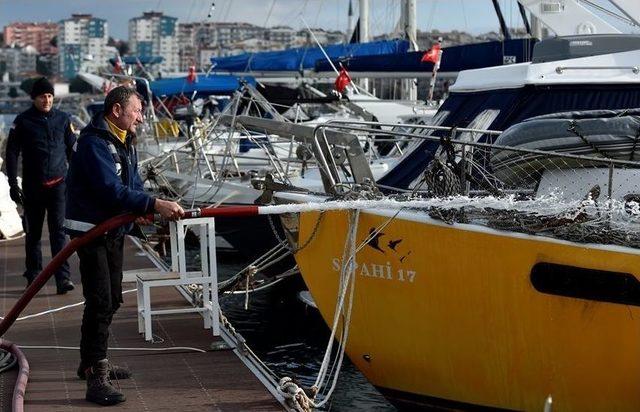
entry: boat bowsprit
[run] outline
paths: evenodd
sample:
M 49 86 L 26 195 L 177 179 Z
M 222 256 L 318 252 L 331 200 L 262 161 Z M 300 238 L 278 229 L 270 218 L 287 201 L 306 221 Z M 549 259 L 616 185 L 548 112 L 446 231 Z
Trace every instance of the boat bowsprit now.
M 495 142 L 496 146 L 558 153 L 617 160 L 635 160 L 640 158 L 640 108 L 631 110 L 603 110 L 561 113 L 535 117 L 514 125 L 501 134 Z M 494 148 L 491 154 L 491 165 L 494 176 L 501 180 L 508 186 L 533 183 L 543 170 L 580 168 L 606 166 L 605 162 L 594 164 L 583 159 L 554 156 L 547 153 L 521 152 L 514 150 Z

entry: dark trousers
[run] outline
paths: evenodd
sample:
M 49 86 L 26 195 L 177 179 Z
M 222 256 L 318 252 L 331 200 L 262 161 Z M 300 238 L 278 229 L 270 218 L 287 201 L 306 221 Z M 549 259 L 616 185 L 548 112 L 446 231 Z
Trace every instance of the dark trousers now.
M 66 246 L 67 238 L 64 228 L 65 204 L 65 186 L 64 182 L 52 188 L 46 188 L 38 184 L 31 185 L 24 182 L 24 209 L 26 240 L 25 245 L 25 261 L 26 269 L 24 276 L 29 280 L 33 280 L 42 270 L 42 260 L 41 241 L 44 218 L 46 211 L 52 257 L 54 256 Z M 65 261 L 63 265 L 56 271 L 55 276 L 57 285 L 70 278 L 69 264 Z
M 124 235 L 113 236 L 106 235 L 98 238 L 78 250 L 81 278 L 85 303 L 81 329 L 81 338 L 80 349 L 82 362 L 87 365 L 91 365 L 100 360 L 107 358 L 107 353 L 109 329 L 113 316 L 122 302 L 122 276 Z

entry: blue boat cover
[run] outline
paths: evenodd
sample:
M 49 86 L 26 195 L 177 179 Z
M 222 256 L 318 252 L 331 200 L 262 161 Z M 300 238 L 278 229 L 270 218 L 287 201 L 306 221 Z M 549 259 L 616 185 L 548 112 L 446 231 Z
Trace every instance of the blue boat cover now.
M 123 56 L 122 61 L 126 64 L 130 65 L 134 65 L 139 62 L 144 65 L 151 64 L 158 64 L 163 62 L 164 58 L 161 56 Z M 112 58 L 108 60 L 111 64 L 115 66 L 116 58 Z
M 185 94 L 189 96 L 195 92 L 198 97 L 206 96 L 214 94 L 230 94 L 239 89 L 243 81 L 255 86 L 255 78 L 248 76 L 241 78 L 230 75 L 213 75 L 207 76 L 199 74 L 196 82 L 189 82 L 186 77 L 173 78 L 158 80 L 150 82 L 150 86 L 152 93 L 156 96 L 165 96 Z
M 496 110 L 500 113 L 485 129 L 505 130 L 512 125 L 533 117 L 560 112 L 594 110 L 614 110 L 640 107 L 640 86 L 627 84 L 613 85 L 581 84 L 579 85 L 564 85 L 542 86 L 528 85 L 520 88 L 460 93 L 451 93 L 439 109 L 439 113 L 446 114 L 438 125 L 452 127 L 468 127 L 475 118 L 486 110 Z M 424 170 L 433 158 L 433 154 L 440 144 L 426 139 L 417 148 L 406 155 L 390 170 L 378 180 L 379 184 L 388 187 L 406 189 Z M 478 140 L 492 144 L 495 137 L 491 139 L 485 135 Z M 432 136 L 448 135 L 448 132 L 433 131 Z
M 447 47 L 443 49 L 440 72 L 458 72 L 464 70 L 503 65 L 507 59 L 509 63 L 518 63 L 530 61 L 536 39 L 512 39 L 501 41 L 495 41 Z M 431 72 L 434 64 L 430 62 L 421 62 L 424 51 L 389 54 L 350 56 L 332 60 L 336 66 L 340 63 L 350 72 Z M 315 70 L 319 72 L 324 71 L 333 71 L 326 59 L 316 61 Z
M 211 57 L 215 70 L 238 72 L 255 71 L 298 71 L 315 68 L 316 61 L 326 59 L 319 47 L 307 47 L 276 51 L 252 53 L 246 53 L 241 55 L 224 57 Z M 331 59 L 338 59 L 356 56 L 385 54 L 406 53 L 410 47 L 407 40 L 386 40 L 377 42 L 346 44 L 339 44 L 324 46 L 325 51 Z

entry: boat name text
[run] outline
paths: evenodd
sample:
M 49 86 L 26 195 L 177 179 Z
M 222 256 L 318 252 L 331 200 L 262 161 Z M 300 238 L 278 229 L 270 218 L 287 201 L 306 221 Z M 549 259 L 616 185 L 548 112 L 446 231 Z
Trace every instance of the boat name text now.
M 369 277 L 413 283 L 415 279 L 417 272 L 413 270 L 402 268 L 397 269 L 392 266 L 390 262 L 386 262 L 386 264 L 362 263 L 355 263 L 355 273 L 360 276 Z M 332 269 L 339 273 L 342 269 L 341 259 L 337 258 L 332 258 Z

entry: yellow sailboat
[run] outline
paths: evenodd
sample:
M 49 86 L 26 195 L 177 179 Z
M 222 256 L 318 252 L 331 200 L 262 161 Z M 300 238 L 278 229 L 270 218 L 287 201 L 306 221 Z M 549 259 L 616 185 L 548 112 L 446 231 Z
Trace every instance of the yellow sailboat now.
M 379 390 L 393 401 L 404 406 L 431 406 L 457 409 L 542 410 L 545 400 L 552 395 L 554 411 L 640 411 L 640 286 L 640 253 L 633 248 L 577 243 L 551 238 L 497 230 L 470 224 L 446 224 L 417 211 L 361 210 L 356 241 L 361 242 L 382 225 L 387 225 L 356 255 L 355 290 L 346 352 L 352 361 Z M 302 242 L 313 235 L 313 240 L 296 255 L 298 266 L 323 317 L 329 324 L 333 318 L 348 223 L 348 211 L 330 211 L 318 222 L 318 212 L 307 212 L 284 219 L 285 226 Z

